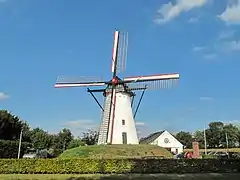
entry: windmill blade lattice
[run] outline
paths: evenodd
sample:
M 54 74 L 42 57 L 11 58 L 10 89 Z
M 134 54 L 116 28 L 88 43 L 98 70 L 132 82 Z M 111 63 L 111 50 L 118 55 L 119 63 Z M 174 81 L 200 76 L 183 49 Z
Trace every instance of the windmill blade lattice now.
M 75 76 L 70 77 L 72 76 L 58 76 L 57 79 L 57 81 L 55 82 L 60 83 L 84 83 L 99 82 L 104 82 L 102 77 L 94 77 L 78 76 L 73 77 Z
M 138 88 L 141 89 L 147 86 L 147 89 L 167 89 L 172 87 L 176 85 L 178 81 L 179 77 L 179 74 L 177 73 L 173 74 L 162 74 L 156 75 L 144 76 L 126 77 L 123 81 L 129 86 L 127 87 L 138 89 Z
M 137 90 L 141 90 L 145 88 L 146 86 L 148 90 L 163 89 L 168 89 L 173 87 L 177 85 L 178 83 L 178 79 L 169 79 L 167 80 L 159 80 L 138 82 L 126 83 L 129 88 L 132 89 Z
M 121 32 L 120 36 L 119 37 L 118 47 L 117 62 L 117 69 L 116 69 L 118 73 L 121 72 L 125 71 L 126 67 L 127 56 L 128 46 L 128 32 Z
M 103 86 L 107 84 L 107 82 L 103 81 L 102 78 L 96 77 L 69 77 L 59 76 L 55 85 L 56 88 L 71 87 L 76 87 L 93 86 Z

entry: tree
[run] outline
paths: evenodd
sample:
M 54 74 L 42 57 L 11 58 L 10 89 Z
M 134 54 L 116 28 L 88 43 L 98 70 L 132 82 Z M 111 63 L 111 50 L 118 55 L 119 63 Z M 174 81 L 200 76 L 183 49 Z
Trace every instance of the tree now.
M 33 145 L 34 148 L 39 149 L 46 149 L 50 148 L 51 145 L 53 140 L 49 134 L 47 132 L 40 128 L 36 128 L 30 131 L 31 137 L 31 141 Z
M 19 141 L 5 140 L 0 140 L 0 158 L 16 158 L 18 157 L 18 153 Z M 22 157 L 24 153 L 31 144 L 26 142 L 22 142 L 21 146 L 20 157 Z
M 0 110 L 0 150 L 1 148 L 0 157 L 3 158 L 16 158 L 18 153 L 19 138 L 20 136 L 21 130 L 23 130 L 21 152 L 20 156 L 22 156 L 27 147 L 31 146 L 30 142 L 29 129 L 29 125 L 18 117 L 14 115 L 6 110 Z M 24 143 L 27 142 L 29 143 Z
M 6 110 L 0 110 L 0 139 L 5 140 L 14 140 L 19 139 L 20 133 L 23 126 L 24 122 L 19 119 L 20 118 L 12 114 Z
M 200 148 L 204 148 L 204 132 L 203 131 L 199 131 L 199 130 L 195 132 L 194 134 L 194 138 L 198 143 L 199 141 L 199 146 Z
M 31 143 L 31 132 L 29 124 L 27 122 L 23 122 L 22 127 L 22 132 L 23 130 L 22 134 L 23 132 L 22 137 L 22 141 L 25 142 Z
M 209 128 L 206 131 L 207 142 L 208 142 L 210 148 L 214 148 L 221 147 L 223 144 L 223 140 L 222 142 L 224 135 L 225 137 L 223 129 L 224 125 L 222 122 L 212 122 L 209 124 Z
M 63 129 L 58 133 L 57 138 L 55 139 L 58 141 L 54 143 L 57 143 L 57 148 L 62 150 L 63 151 L 67 149 L 69 145 L 69 143 L 73 140 L 73 136 L 70 130 L 65 128 Z
M 221 141 L 224 142 L 223 144 L 226 148 L 227 144 L 226 140 L 226 136 L 227 134 L 228 142 L 228 147 L 232 148 L 237 146 L 238 142 L 239 130 L 237 127 L 232 124 L 226 124 L 225 126 L 224 124 L 223 131 L 224 136 L 223 136 Z
M 57 156 L 63 152 L 63 148 L 62 144 L 59 140 L 59 138 L 58 134 L 54 134 L 50 135 L 50 136 L 52 140 L 52 143 L 50 149 L 51 152 L 50 153 L 51 155 L 56 157 Z
M 191 148 L 192 146 L 192 140 L 193 142 L 192 135 L 188 132 L 180 131 L 180 132 L 176 134 L 176 139 L 178 139 L 182 144 L 188 148 Z
M 80 146 L 84 146 L 85 144 L 81 139 L 77 138 L 78 139 L 73 139 L 70 141 L 68 146 L 67 149 L 70 149 L 75 148 Z
M 98 139 L 98 132 L 96 131 L 88 130 L 88 132 L 84 133 L 83 132 L 83 136 L 82 141 L 86 143 L 84 144 L 91 145 L 95 145 L 97 143 Z
M 43 141 L 43 146 L 45 143 L 45 148 L 48 148 L 51 155 L 55 157 L 62 153 L 64 150 L 68 149 L 69 146 L 71 141 L 73 140 L 73 136 L 70 130 L 65 128 L 64 128 L 57 134 L 49 134 L 46 132 L 41 131 L 41 136 L 38 137 L 44 137 L 46 138 L 46 142 Z
M 237 142 L 239 148 L 240 146 L 240 128 L 238 128 L 238 144 Z

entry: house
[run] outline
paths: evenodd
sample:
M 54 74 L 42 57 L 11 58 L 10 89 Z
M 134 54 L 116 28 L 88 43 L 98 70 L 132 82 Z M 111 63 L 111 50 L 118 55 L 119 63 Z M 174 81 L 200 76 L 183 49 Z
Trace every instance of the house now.
M 174 153 L 178 154 L 183 152 L 183 149 L 184 145 L 179 142 L 172 134 L 167 131 L 159 131 L 161 132 L 156 132 L 151 134 L 145 138 L 144 138 L 140 140 L 140 144 L 148 144 L 157 145 L 161 147 L 165 148 L 170 151 Z

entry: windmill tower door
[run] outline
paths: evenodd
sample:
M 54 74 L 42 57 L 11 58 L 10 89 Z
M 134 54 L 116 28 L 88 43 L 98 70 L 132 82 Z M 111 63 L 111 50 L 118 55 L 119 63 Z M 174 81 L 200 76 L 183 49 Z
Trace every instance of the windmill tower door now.
M 122 144 L 127 144 L 127 133 L 126 132 L 122 132 Z

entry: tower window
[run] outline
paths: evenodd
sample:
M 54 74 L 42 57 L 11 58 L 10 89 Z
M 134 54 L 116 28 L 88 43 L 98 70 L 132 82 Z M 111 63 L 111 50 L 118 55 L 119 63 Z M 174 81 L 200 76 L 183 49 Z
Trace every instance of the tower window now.
M 122 125 L 125 125 L 125 120 L 123 118 L 122 123 Z

